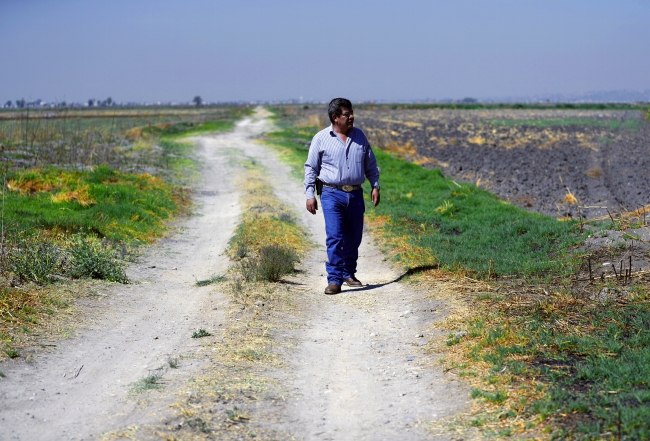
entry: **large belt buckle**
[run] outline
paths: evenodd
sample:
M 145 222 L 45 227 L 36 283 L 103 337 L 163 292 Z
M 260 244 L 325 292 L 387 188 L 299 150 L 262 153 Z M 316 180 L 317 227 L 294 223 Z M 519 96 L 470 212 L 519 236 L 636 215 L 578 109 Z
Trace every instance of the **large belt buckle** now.
M 354 186 L 350 185 L 343 185 L 341 188 L 342 190 L 346 192 L 350 192 L 354 190 Z

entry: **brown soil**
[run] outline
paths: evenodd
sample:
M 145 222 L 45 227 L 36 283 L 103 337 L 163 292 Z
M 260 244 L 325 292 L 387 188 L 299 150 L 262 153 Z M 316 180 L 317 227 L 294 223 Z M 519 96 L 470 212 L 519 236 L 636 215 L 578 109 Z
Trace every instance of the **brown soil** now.
M 650 204 L 650 143 L 650 124 L 639 111 L 522 110 L 399 110 L 378 109 L 358 111 L 356 124 L 366 132 L 376 147 L 403 151 L 406 158 L 422 163 L 424 167 L 439 168 L 450 178 L 476 183 L 503 198 L 529 210 L 555 217 L 578 217 L 578 206 L 583 217 L 592 218 L 607 215 L 606 208 L 612 212 L 629 211 Z M 568 191 L 576 197 L 578 203 L 569 203 Z

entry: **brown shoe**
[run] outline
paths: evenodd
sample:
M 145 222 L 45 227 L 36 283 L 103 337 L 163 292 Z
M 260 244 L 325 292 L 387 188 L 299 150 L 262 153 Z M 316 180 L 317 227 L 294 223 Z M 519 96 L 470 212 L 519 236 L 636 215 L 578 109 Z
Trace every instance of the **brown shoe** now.
M 362 282 L 361 282 L 355 277 L 351 277 L 349 278 L 345 278 L 344 281 L 348 286 L 353 287 L 359 287 L 363 286 Z
M 335 283 L 330 283 L 325 289 L 324 293 L 327 294 L 337 294 L 341 292 L 341 286 Z

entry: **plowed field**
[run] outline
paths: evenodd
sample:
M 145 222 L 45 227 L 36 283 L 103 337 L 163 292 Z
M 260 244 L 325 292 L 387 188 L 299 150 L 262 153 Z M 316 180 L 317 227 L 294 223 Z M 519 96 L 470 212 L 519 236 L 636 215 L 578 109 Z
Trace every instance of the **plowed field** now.
M 524 208 L 560 218 L 575 218 L 579 215 L 588 218 L 607 216 L 607 208 L 612 212 L 631 210 L 650 204 L 650 124 L 639 111 L 598 111 L 542 109 L 480 110 L 422 109 L 411 110 L 378 108 L 358 110 L 355 125 L 365 131 L 373 145 L 430 168 L 440 168 L 446 176 L 480 185 L 507 200 Z

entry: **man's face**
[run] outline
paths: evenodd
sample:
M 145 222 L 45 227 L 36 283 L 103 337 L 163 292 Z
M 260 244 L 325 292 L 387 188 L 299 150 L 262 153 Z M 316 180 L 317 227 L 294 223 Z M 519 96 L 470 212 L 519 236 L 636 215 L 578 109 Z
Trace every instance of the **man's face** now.
M 353 109 L 349 108 L 341 107 L 341 115 L 334 117 L 334 125 L 338 127 L 342 133 L 346 133 L 353 128 L 354 124 L 354 116 Z

